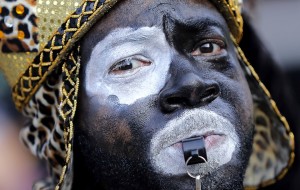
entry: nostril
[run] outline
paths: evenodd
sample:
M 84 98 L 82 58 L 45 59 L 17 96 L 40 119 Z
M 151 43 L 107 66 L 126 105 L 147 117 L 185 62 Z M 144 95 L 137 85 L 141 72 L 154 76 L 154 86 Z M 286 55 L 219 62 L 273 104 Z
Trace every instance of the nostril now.
M 215 93 L 215 89 L 212 88 L 205 91 L 205 92 L 201 94 L 200 99 L 206 98 L 207 97 Z
M 201 97 L 199 97 L 202 102 L 206 102 L 213 101 L 219 94 L 219 88 L 214 86 L 212 87 L 210 87 L 205 90 L 200 96 Z
M 183 105 L 182 98 L 177 96 L 174 96 L 168 97 L 168 95 L 165 95 L 165 97 L 164 95 L 162 99 L 161 97 L 160 103 L 161 107 L 164 112 L 168 113 L 172 112 L 176 110 Z
M 180 97 L 170 97 L 166 100 L 167 104 L 172 105 L 179 105 L 183 103 L 182 98 Z

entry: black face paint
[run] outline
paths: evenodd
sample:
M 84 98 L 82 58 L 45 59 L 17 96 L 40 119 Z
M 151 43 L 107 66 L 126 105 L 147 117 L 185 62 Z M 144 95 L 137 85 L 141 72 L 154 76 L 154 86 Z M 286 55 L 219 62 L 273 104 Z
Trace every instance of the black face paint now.
M 73 189 L 131 189 L 159 189 L 164 190 L 179 189 L 194 189 L 195 181 L 186 174 L 187 168 L 182 157 L 181 145 L 186 144 L 182 140 L 196 135 L 199 137 L 211 132 L 219 134 L 214 124 L 201 126 L 201 117 L 195 113 L 208 113 L 221 116 L 230 122 L 237 132 L 245 150 L 236 149 L 232 154 L 231 160 L 221 165 L 201 177 L 202 189 L 243 189 L 242 183 L 244 170 L 242 166 L 246 166 L 250 148 L 251 142 L 246 141 L 251 127 L 249 117 L 252 112 L 249 101 L 250 93 L 246 93 L 248 88 L 242 74 L 231 43 L 227 43 L 225 54 L 213 56 L 192 56 L 191 52 L 204 39 L 215 39 L 216 36 L 226 42 L 230 41 L 229 32 L 226 27 L 226 23 L 221 16 L 208 1 L 201 2 L 172 0 L 142 1 L 138 4 L 135 0 L 121 1 L 121 5 L 114 9 L 89 32 L 82 41 L 82 53 L 81 78 L 82 84 L 79 91 L 79 101 L 76 118 L 76 125 L 74 133 L 74 180 Z M 119 96 L 100 90 L 88 95 L 91 89 L 96 89 L 99 82 L 98 80 L 88 81 L 86 73 L 89 68 L 95 70 L 95 77 L 101 74 L 96 68 L 98 62 L 94 61 L 95 65 L 89 65 L 90 55 L 97 43 L 102 40 L 114 30 L 118 28 L 123 30 L 129 27 L 138 30 L 144 27 L 150 28 L 155 27 L 163 31 L 172 50 L 168 79 L 158 93 L 140 98 L 131 104 L 123 104 Z M 206 149 L 210 162 L 218 158 L 216 154 L 210 155 L 218 146 L 205 137 L 207 147 L 204 148 L 204 139 L 195 141 L 202 141 L 202 146 L 196 145 L 199 155 L 205 157 L 200 148 Z M 152 143 L 166 127 L 171 127 L 173 132 L 168 138 L 158 138 L 156 152 L 151 152 Z M 198 89 L 205 93 L 204 86 L 218 86 L 219 93 L 212 93 L 219 96 L 202 96 Z M 191 124 L 195 120 L 194 128 L 178 139 L 173 133 Z M 175 21 L 163 28 L 163 15 L 169 14 L 168 20 Z M 200 127 L 211 128 L 211 130 L 200 133 L 196 132 Z M 149 87 L 155 85 L 145 76 L 143 81 L 149 81 Z M 182 121 L 183 125 L 177 125 L 175 121 L 179 119 L 187 121 Z M 129 85 L 131 80 L 124 80 L 124 86 Z M 208 20 L 217 22 L 221 27 L 206 21 Z M 132 99 L 129 92 L 123 95 Z M 130 85 L 132 90 L 139 86 Z M 187 167 L 195 169 L 195 165 Z M 153 158 L 160 159 L 157 163 Z M 145 53 L 149 47 L 145 46 Z M 129 55 L 121 58 L 126 59 Z M 166 56 L 160 52 L 158 54 Z M 204 101 L 199 102 L 204 97 Z M 147 54 L 141 56 L 147 57 Z
M 207 156 L 205 146 L 204 138 L 202 137 L 196 137 L 192 138 L 186 139 L 182 141 L 182 146 L 185 162 L 188 165 L 198 164 L 201 163 L 205 163 L 205 159 L 207 162 Z

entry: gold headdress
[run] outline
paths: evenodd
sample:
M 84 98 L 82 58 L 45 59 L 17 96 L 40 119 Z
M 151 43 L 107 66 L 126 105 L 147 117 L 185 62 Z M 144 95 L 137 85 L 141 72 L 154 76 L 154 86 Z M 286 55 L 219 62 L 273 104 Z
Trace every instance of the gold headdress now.
M 49 87 L 48 80 L 51 75 L 55 74 L 58 69 L 62 75 L 62 84 L 60 87 L 61 97 L 56 103 L 60 105 L 59 108 L 55 107 L 52 109 L 58 109 L 63 125 L 52 130 L 63 131 L 63 139 L 61 142 L 66 146 L 61 148 L 64 158 L 60 165 L 61 167 L 55 170 L 56 174 L 60 174 L 57 182 L 56 189 L 64 188 L 68 178 L 68 174 L 71 170 L 73 129 L 73 120 L 76 109 L 79 80 L 78 76 L 80 64 L 79 54 L 80 48 L 77 43 L 93 25 L 115 5 L 122 0 L 38 0 L 37 2 L 33 0 L 22 0 L 15 2 L 5 1 L 0 6 L 1 23 L 0 28 L 0 69 L 3 70 L 10 84 L 13 88 L 13 98 L 18 110 L 25 112 L 26 115 L 33 115 L 32 108 L 35 103 L 40 90 Z M 241 10 L 242 2 L 238 0 L 210 0 L 224 17 L 228 25 L 239 56 L 245 72 L 248 76 L 251 83 L 259 89 L 254 93 L 268 108 L 268 118 L 266 123 L 270 123 L 269 131 L 274 131 L 279 134 L 280 138 L 280 142 L 271 145 L 274 146 L 279 145 L 284 149 L 283 154 L 284 159 L 276 162 L 281 162 L 280 169 L 275 171 L 270 169 L 266 175 L 261 167 L 255 175 L 260 177 L 253 178 L 253 173 L 252 169 L 254 166 L 258 167 L 255 152 L 260 148 L 253 147 L 254 153 L 252 154 L 244 183 L 247 188 L 252 189 L 272 183 L 283 177 L 292 163 L 294 158 L 294 142 L 293 135 L 285 119 L 279 112 L 275 103 L 267 90 L 237 44 L 241 40 L 243 31 L 243 20 L 241 14 Z M 51 153 L 50 148 L 45 148 L 41 148 L 44 152 L 33 150 L 32 151 L 43 159 Z M 37 32 L 39 35 L 39 48 L 37 45 Z M 256 111 L 259 116 L 265 115 L 263 112 Z M 42 139 L 44 144 L 51 140 L 47 139 Z M 60 138 L 53 138 L 51 142 Z M 55 169 L 55 163 L 51 166 Z M 53 135 L 51 130 L 48 134 Z

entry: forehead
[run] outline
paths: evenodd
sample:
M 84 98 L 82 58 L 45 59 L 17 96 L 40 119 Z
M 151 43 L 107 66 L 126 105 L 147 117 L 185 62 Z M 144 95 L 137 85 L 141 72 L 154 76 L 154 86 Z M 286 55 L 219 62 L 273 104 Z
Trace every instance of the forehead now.
M 138 28 L 146 26 L 150 27 L 155 26 L 162 28 L 164 16 L 171 18 L 181 23 L 196 23 L 197 20 L 208 20 L 213 21 L 225 30 L 228 30 L 227 25 L 223 17 L 211 3 L 207 0 L 134 0 L 124 0 L 119 3 L 101 20 L 86 34 L 82 41 L 83 47 L 83 60 L 88 54 L 89 56 L 91 51 L 95 46 L 95 45 L 111 32 L 118 28 Z M 206 23 L 212 23 L 211 21 Z

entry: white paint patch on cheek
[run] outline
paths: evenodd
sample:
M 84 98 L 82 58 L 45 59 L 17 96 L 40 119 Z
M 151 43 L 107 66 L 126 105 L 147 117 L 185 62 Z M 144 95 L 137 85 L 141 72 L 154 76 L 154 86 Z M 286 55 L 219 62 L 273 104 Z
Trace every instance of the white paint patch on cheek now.
M 143 27 L 136 30 L 129 28 L 123 28 L 114 30 L 106 37 L 96 45 L 91 54 L 91 56 L 86 68 L 86 76 L 85 85 L 89 96 L 93 96 L 100 93 L 105 96 L 114 95 L 118 97 L 121 104 L 131 104 L 140 99 L 154 94 L 158 94 L 165 84 L 166 82 L 171 61 L 171 49 L 167 42 L 164 34 L 162 30 L 156 27 Z M 152 62 L 150 66 L 141 67 L 137 72 L 129 76 L 114 76 L 109 73 L 109 68 L 114 64 L 126 58 L 136 56 L 142 56 L 148 59 Z
M 176 119 L 170 121 L 162 130 L 157 133 L 151 141 L 150 153 L 152 157 L 151 162 L 158 171 L 167 174 L 177 175 L 186 173 L 186 170 L 193 171 L 197 173 L 199 169 L 204 173 L 207 173 L 218 167 L 227 163 L 231 160 L 234 152 L 240 145 L 239 139 L 234 127 L 229 120 L 211 111 L 202 110 L 198 109 L 185 112 L 184 114 Z M 208 133 L 213 133 L 218 134 L 223 134 L 224 140 L 216 146 L 207 149 L 206 148 L 209 168 L 206 164 L 201 164 L 187 167 L 184 160 L 184 156 L 181 147 L 175 146 L 183 140 L 195 136 L 202 136 Z

